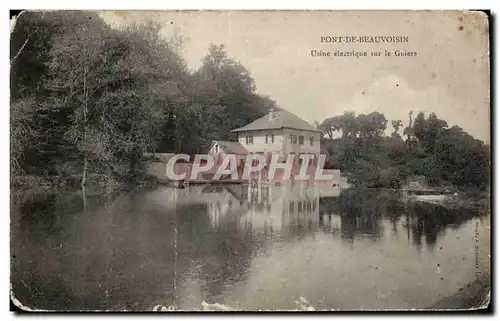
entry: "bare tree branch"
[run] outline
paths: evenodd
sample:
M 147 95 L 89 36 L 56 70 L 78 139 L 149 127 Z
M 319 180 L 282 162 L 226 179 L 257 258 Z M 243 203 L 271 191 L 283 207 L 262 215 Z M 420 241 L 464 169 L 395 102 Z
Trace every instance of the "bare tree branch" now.
M 29 34 L 27 38 L 17 53 L 12 59 L 10 62 L 11 66 L 13 63 L 18 57 L 21 53 L 28 42 L 32 34 Z M 36 23 L 37 23 L 43 20 L 45 16 L 46 12 L 42 11 L 40 16 L 37 20 Z M 19 16 L 16 18 L 19 19 Z
M 28 42 L 31 36 L 32 35 L 29 35 L 17 53 L 12 59 L 10 62 L 11 66 L 13 63 L 18 57 L 21 53 L 24 48 Z

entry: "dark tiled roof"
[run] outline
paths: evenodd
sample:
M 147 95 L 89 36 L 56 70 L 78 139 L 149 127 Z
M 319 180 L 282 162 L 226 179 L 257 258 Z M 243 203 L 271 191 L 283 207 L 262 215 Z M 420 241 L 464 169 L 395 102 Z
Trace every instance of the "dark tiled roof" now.
M 276 129 L 287 128 L 309 131 L 320 132 L 319 130 L 310 124 L 293 114 L 287 111 L 281 110 L 279 111 L 272 111 L 262 117 L 247 125 L 237 129 L 232 130 L 232 132 L 240 132 L 256 130 Z M 270 115 L 272 112 L 272 118 Z
M 248 154 L 248 152 L 241 143 L 237 142 L 219 141 L 214 141 L 225 153 L 230 154 L 244 155 Z

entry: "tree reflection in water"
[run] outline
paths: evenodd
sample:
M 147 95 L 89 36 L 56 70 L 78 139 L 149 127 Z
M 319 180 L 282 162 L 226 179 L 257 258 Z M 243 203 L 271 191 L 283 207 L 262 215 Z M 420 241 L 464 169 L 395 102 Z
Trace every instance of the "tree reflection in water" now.
M 478 214 L 470 211 L 458 209 L 448 209 L 442 206 L 428 203 L 418 202 L 413 202 L 407 205 L 407 211 L 409 212 L 410 220 L 409 224 L 412 232 L 412 240 L 414 245 L 418 248 L 420 248 L 422 244 L 422 239 L 424 239 L 429 251 L 433 251 L 439 236 L 444 234 L 445 230 L 449 228 L 455 228 L 466 222 L 472 218 L 478 216 Z
M 421 202 L 404 202 L 400 195 L 396 192 L 361 189 L 349 189 L 343 191 L 338 198 L 321 198 L 319 203 L 322 226 L 323 230 L 328 231 L 328 224 L 324 223 L 326 216 L 330 222 L 336 215 L 340 220 L 341 238 L 351 243 L 358 237 L 368 237 L 374 240 L 380 239 L 384 232 L 381 222 L 385 219 L 391 223 L 393 233 L 397 235 L 399 222 L 416 248 L 420 250 L 424 239 L 429 251 L 433 251 L 438 238 L 448 228 L 456 228 L 479 214 L 470 211 L 457 209 L 451 210 L 439 205 Z
M 314 244 L 317 235 L 331 234 L 331 243 L 338 239 L 355 244 L 359 238 L 377 242 L 388 235 L 402 233 L 419 252 L 423 242 L 431 252 L 446 228 L 455 228 L 473 217 L 474 213 L 456 210 L 452 211 L 430 204 L 406 202 L 396 193 L 354 189 L 342 191 L 338 197 L 320 197 L 317 189 L 311 186 L 277 188 L 260 200 L 250 200 L 242 187 L 226 188 L 189 188 L 182 190 L 164 188 L 138 193 L 123 194 L 115 198 L 89 197 L 83 212 L 81 195 L 43 195 L 33 198 L 20 198 L 13 202 L 12 211 L 11 264 L 12 286 L 17 298 L 30 307 L 46 309 L 147 309 L 157 304 L 169 305 L 177 300 L 180 308 L 190 309 L 207 299 L 220 302 L 227 298 L 227 288 L 236 283 L 246 283 L 254 257 L 273 256 L 273 250 L 281 244 Z M 177 247 L 173 239 L 175 225 L 178 230 Z M 180 288 L 174 292 L 174 283 Z

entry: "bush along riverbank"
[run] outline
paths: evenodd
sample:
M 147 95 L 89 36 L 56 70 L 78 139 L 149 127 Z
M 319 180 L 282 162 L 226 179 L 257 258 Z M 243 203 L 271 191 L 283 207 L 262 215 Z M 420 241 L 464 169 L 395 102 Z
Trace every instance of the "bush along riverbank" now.
M 82 179 L 81 175 L 67 176 L 42 176 L 18 175 L 16 176 L 11 176 L 11 183 L 10 187 L 12 192 L 20 191 L 35 190 L 50 192 L 60 192 L 77 191 L 82 190 Z M 106 194 L 113 193 L 120 190 L 125 190 L 149 188 L 155 187 L 158 183 L 155 178 L 147 175 L 140 176 L 128 181 L 114 177 L 110 175 L 92 174 L 86 178 L 85 189 L 98 194 Z

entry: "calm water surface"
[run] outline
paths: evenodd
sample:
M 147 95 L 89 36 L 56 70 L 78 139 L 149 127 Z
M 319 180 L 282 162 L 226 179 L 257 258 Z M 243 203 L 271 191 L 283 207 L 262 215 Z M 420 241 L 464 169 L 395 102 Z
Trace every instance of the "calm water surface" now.
M 15 296 L 24 304 L 33 308 L 65 310 L 98 309 L 151 309 L 155 304 L 174 305 L 181 309 L 199 309 L 202 301 L 222 303 L 238 309 L 296 309 L 296 299 L 303 296 L 317 309 L 336 309 L 425 308 L 476 279 L 475 251 L 476 227 L 485 234 L 484 218 L 475 213 L 446 210 L 438 206 L 405 201 L 398 194 L 376 191 L 346 190 L 326 196 L 317 187 L 296 185 L 264 189 L 261 194 L 248 196 L 248 191 L 243 186 L 211 187 L 192 187 L 181 190 L 167 187 L 109 197 L 88 197 L 84 210 L 81 195 L 42 195 L 18 198 L 13 201 L 12 224 L 12 285 Z

